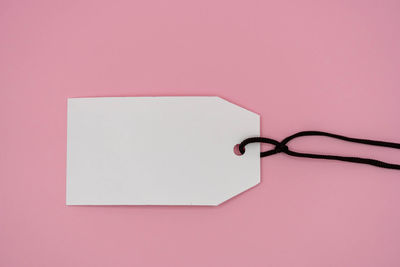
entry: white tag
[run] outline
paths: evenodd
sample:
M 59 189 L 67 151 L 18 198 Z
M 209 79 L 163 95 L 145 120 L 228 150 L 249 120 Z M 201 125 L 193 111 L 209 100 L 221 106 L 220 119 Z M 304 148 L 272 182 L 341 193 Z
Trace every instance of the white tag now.
M 233 151 L 234 146 L 246 138 L 260 135 L 260 116 L 218 97 L 112 97 L 110 98 L 73 98 L 68 100 L 67 169 L 67 192 L 66 199 L 67 205 L 217 205 L 260 183 L 260 146 L 255 144 L 247 147 L 244 155 L 236 156 Z

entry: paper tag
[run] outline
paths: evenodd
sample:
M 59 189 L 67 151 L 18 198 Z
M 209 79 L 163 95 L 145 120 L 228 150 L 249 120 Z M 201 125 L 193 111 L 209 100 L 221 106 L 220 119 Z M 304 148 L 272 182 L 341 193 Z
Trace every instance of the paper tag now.
M 67 192 L 66 199 L 67 205 L 217 205 L 260 183 L 260 145 L 247 146 L 245 155 L 239 156 L 233 153 L 234 146 L 247 137 L 260 135 L 260 116 L 218 97 L 108 97 L 106 98 L 76 98 L 68 99 L 67 170 Z

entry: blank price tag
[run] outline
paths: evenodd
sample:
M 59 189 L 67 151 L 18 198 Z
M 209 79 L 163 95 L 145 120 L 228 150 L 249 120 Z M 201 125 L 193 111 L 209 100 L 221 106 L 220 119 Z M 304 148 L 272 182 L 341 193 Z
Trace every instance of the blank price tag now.
M 67 190 L 66 199 L 67 205 L 217 205 L 260 183 L 260 147 L 255 145 L 247 147 L 245 155 L 239 156 L 233 152 L 234 146 L 247 137 L 260 135 L 260 116 L 218 97 L 106 97 L 104 98 L 72 98 L 68 100 L 67 173 Z

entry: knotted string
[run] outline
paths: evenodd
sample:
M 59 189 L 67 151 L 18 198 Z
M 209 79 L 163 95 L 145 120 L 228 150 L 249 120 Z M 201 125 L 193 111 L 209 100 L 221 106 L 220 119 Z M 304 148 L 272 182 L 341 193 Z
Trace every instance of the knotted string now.
M 311 158 L 322 159 L 337 160 L 341 161 L 365 164 L 372 165 L 377 167 L 400 170 L 400 165 L 385 162 L 374 159 L 366 158 L 331 155 L 296 152 L 290 149 L 287 145 L 293 139 L 306 136 L 324 136 L 349 142 L 357 143 L 390 148 L 400 149 L 400 143 L 394 143 L 382 141 L 364 139 L 352 138 L 320 131 L 303 131 L 292 135 L 284 139 L 280 142 L 273 139 L 262 137 L 253 137 L 243 140 L 239 145 L 239 152 L 244 155 L 245 151 L 245 146 L 251 143 L 264 143 L 271 144 L 275 146 L 273 149 L 266 151 L 260 153 L 260 157 L 265 157 L 280 153 L 284 153 L 291 156 L 296 157 Z

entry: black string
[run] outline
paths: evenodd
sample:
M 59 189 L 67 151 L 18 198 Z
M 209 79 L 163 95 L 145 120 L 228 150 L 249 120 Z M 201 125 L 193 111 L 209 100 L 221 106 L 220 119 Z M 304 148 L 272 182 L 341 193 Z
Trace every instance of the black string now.
M 311 158 L 322 159 L 337 160 L 356 163 L 367 164 L 383 168 L 394 169 L 400 170 L 400 165 L 388 163 L 381 161 L 369 158 L 351 157 L 332 155 L 317 154 L 305 153 L 297 152 L 289 149 L 287 145 L 290 141 L 296 138 L 306 136 L 324 136 L 333 138 L 349 142 L 358 143 L 376 146 L 400 149 L 400 143 L 394 143 L 382 141 L 364 139 L 352 138 L 320 131 L 303 131 L 292 135 L 284 139 L 280 142 L 273 139 L 262 137 L 254 137 L 248 138 L 242 141 L 239 145 L 239 150 L 241 154 L 245 154 L 245 146 L 251 143 L 265 143 L 274 145 L 276 147 L 274 149 L 266 151 L 260 153 L 260 157 L 265 157 L 273 155 L 282 152 L 288 155 L 296 157 Z

